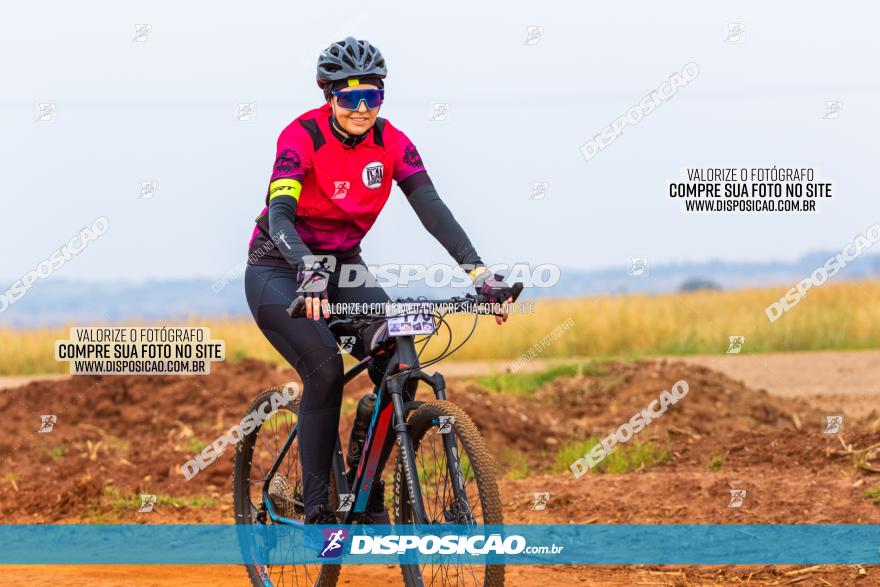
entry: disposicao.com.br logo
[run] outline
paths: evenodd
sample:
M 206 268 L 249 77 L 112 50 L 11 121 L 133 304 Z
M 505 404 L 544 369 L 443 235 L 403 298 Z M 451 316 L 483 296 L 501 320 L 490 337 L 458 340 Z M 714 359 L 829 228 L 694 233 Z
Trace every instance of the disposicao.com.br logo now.
M 373 525 L 366 526 L 354 525 L 305 526 L 300 531 L 305 533 L 302 538 L 305 550 L 315 563 L 327 559 L 345 559 L 345 564 L 383 564 L 404 561 L 408 564 L 438 563 L 471 564 L 553 564 L 571 551 L 560 544 L 568 544 L 551 526 L 516 526 L 508 528 L 500 525 L 472 526 L 462 525 L 430 524 L 413 526 Z M 281 555 L 285 565 L 294 562 L 284 558 L 289 552 Z
M 460 555 L 469 554 L 474 556 L 485 555 L 550 554 L 562 553 L 564 546 L 528 546 L 524 537 L 520 535 L 512 535 L 504 537 L 500 534 L 480 535 L 392 535 L 383 536 L 357 535 L 352 537 L 349 553 L 353 555 L 369 554 L 374 555 L 403 555 L 415 553 L 422 555 Z

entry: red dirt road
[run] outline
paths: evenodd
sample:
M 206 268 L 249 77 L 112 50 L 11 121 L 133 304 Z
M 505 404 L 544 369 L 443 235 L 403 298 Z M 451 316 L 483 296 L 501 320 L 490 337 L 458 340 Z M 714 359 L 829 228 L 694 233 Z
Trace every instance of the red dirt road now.
M 880 418 L 870 391 L 873 361 L 880 355 L 842 352 L 837 370 L 821 366 L 834 358 L 825 353 L 803 355 L 799 362 L 773 355 L 775 361 L 789 362 L 786 376 L 777 363 L 772 376 L 788 385 L 783 392 L 760 382 L 770 376 L 755 356 L 721 357 L 712 370 L 695 364 L 696 359 L 610 364 L 600 373 L 555 380 L 528 397 L 490 392 L 471 382 L 449 379 L 448 395 L 472 416 L 497 459 L 507 523 L 880 523 L 880 506 L 864 496 L 866 488 L 880 488 L 880 476 L 870 471 L 880 460 L 875 450 L 860 461 L 844 451 L 844 443 L 856 450 L 880 444 Z M 221 367 L 207 377 L 91 377 L 35 382 L 0 393 L 0 406 L 8 427 L 0 438 L 4 475 L 0 483 L 0 512 L 6 522 L 224 523 L 231 520 L 231 451 L 188 483 L 177 470 L 201 442 L 209 441 L 240 418 L 251 398 L 263 387 L 296 379 L 293 372 L 253 360 Z M 508 567 L 507 584 L 534 587 L 562 585 L 880 585 L 880 569 L 873 567 Z M 670 455 L 655 467 L 618 474 L 590 473 L 576 480 L 555 457 L 566 443 L 607 434 L 679 379 L 687 380 L 690 390 L 685 399 L 639 434 L 640 443 L 649 440 Z M 4 566 L 4 585 L 247 585 L 243 569 L 231 566 Z M 341 584 L 386 586 L 403 583 L 397 567 L 344 567 Z M 821 434 L 822 418 L 831 408 L 847 417 L 842 438 Z M 136 499 L 141 492 L 167 497 L 151 514 L 137 514 Z M 347 393 L 343 419 L 350 422 L 352 405 L 370 384 L 362 379 Z M 39 414 L 58 414 L 58 422 L 51 434 L 38 434 Z M 533 492 L 551 492 L 547 511 L 532 511 Z M 729 508 L 730 489 L 747 489 L 746 499 L 741 508 Z M 806 372 L 813 383 L 800 398 L 791 392 Z

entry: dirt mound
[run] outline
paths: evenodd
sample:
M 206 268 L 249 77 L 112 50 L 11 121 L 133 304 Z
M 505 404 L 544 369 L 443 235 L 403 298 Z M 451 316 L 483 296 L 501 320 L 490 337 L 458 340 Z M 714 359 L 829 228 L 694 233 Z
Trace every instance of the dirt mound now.
M 785 431 L 815 432 L 822 425 L 822 413 L 802 400 L 775 397 L 762 390 L 754 390 L 722 374 L 702 367 L 667 361 L 643 361 L 636 363 L 610 363 L 591 373 L 554 379 L 540 388 L 530 397 L 509 393 L 492 392 L 471 381 L 449 384 L 449 398 L 464 408 L 479 426 L 486 440 L 503 457 L 504 451 L 515 451 L 521 454 L 531 466 L 546 468 L 548 460 L 566 443 L 606 437 L 682 379 L 688 383 L 688 394 L 644 428 L 639 440 L 662 438 L 664 445 L 683 450 L 683 443 L 710 438 L 722 438 L 739 433 L 775 435 Z
M 178 468 L 242 418 L 250 402 L 262 389 L 297 379 L 293 369 L 282 369 L 263 361 L 245 360 L 239 363 L 218 365 L 208 376 L 81 376 L 59 381 L 38 381 L 0 393 L 0 411 L 6 415 L 6 430 L 0 438 L 0 456 L 4 464 L 4 476 L 0 483 L 0 507 L 5 514 L 47 513 L 53 518 L 99 515 L 109 501 L 121 509 L 136 508 L 139 494 L 186 496 L 207 494 L 220 497 L 228 494 L 233 451 L 229 451 L 188 483 Z M 41 415 L 57 416 L 52 431 L 40 433 Z
M 294 371 L 256 360 L 217 365 L 208 376 L 81 376 L 59 381 L 36 382 L 0 393 L 0 409 L 6 416 L 7 429 L 0 437 L 0 453 L 5 471 L 0 483 L 0 513 L 15 516 L 41 515 L 53 519 L 100 520 L 102 515 L 126 515 L 137 510 L 139 493 L 160 495 L 157 508 L 186 502 L 186 496 L 198 496 L 228 505 L 233 451 L 228 451 L 188 483 L 178 468 L 243 417 L 249 404 L 262 388 L 298 380 Z M 803 401 L 780 399 L 709 370 L 681 363 L 662 361 L 604 365 L 602 371 L 554 380 L 537 391 L 533 397 L 489 391 L 470 381 L 449 380 L 448 398 L 466 410 L 477 424 L 504 471 L 517 464 L 504 460 L 513 452 L 533 471 L 547 471 L 557 452 L 568 442 L 607 435 L 682 378 L 690 384 L 687 396 L 649 426 L 643 438 L 659 438 L 676 455 L 672 466 L 702 466 L 708 452 L 740 447 L 728 458 L 732 461 L 761 444 L 779 445 L 775 451 L 757 451 L 763 458 L 817 465 L 831 440 L 806 431 L 820 425 L 821 414 Z M 342 413 L 342 441 L 346 443 L 356 400 L 373 386 L 364 375 L 346 389 Z M 42 414 L 58 416 L 51 432 L 39 432 Z M 429 391 L 422 387 L 419 399 L 429 399 Z M 779 435 L 807 435 L 799 440 Z M 176 501 L 162 500 L 162 496 L 173 496 Z
M 822 413 L 803 400 L 773 397 L 764 390 L 752 390 L 740 382 L 707 368 L 664 360 L 633 363 L 613 363 L 602 367 L 602 373 L 554 380 L 536 393 L 536 399 L 554 406 L 571 424 L 599 433 L 618 426 L 655 400 L 678 381 L 686 381 L 688 388 L 687 395 L 669 409 L 667 413 L 652 422 L 650 426 L 662 429 L 677 429 L 705 436 L 726 434 L 732 432 L 768 432 L 782 429 L 799 430 L 805 426 L 818 427 L 822 424 Z

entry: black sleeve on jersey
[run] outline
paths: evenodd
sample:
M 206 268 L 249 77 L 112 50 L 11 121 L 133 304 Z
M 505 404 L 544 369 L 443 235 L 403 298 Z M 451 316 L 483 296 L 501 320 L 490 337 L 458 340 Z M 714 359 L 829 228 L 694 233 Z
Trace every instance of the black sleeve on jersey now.
M 451 212 L 441 199 L 426 171 L 420 171 L 409 176 L 398 184 L 404 193 L 419 219 L 428 232 L 435 237 L 459 265 L 466 266 L 483 265 L 482 261 L 464 231 Z
M 303 268 L 303 257 L 312 253 L 294 228 L 297 200 L 290 196 L 275 196 L 270 202 L 268 213 L 269 234 L 288 263 L 295 268 Z

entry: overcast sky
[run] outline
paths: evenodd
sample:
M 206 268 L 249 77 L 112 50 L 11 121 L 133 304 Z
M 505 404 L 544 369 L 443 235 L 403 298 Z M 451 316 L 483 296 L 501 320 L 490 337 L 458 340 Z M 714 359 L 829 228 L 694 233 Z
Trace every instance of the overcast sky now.
M 436 186 L 487 262 L 525 261 L 583 268 L 626 266 L 631 255 L 645 255 L 655 263 L 721 258 L 731 260 L 792 259 L 817 248 L 837 249 L 880 218 L 877 186 L 880 79 L 877 2 L 751 2 L 577 3 L 527 2 L 343 3 L 175 1 L 140 3 L 45 1 L 7 4 L 0 24 L 0 171 L 2 278 L 9 285 L 100 215 L 110 219 L 110 231 L 57 273 L 65 277 L 103 280 L 222 275 L 244 259 L 255 216 L 261 209 L 279 132 L 300 113 L 320 105 L 322 98 L 313 78 L 319 49 L 349 34 L 371 40 L 387 57 L 389 72 L 382 115 L 404 130 L 418 146 Z M 834 184 L 834 196 L 811 215 L 686 215 L 665 194 L 666 182 L 694 165 L 815 167 Z M 448 261 L 446 253 L 422 228 L 397 187 L 363 246 L 369 263 Z M 578 148 L 688 62 L 699 64 L 699 77 L 588 163 Z M 238 102 L 256 104 L 255 121 L 234 120 Z M 54 121 L 35 121 L 38 103 L 55 103 Z M 530 200 L 531 182 L 550 182 L 546 198 Z M 430 120 L 433 103 L 449 103 L 448 120 Z M 843 102 L 837 119 L 823 118 L 829 99 Z M 728 23 L 745 25 L 740 42 L 728 42 Z M 143 181 L 158 182 L 153 199 L 139 199 Z M 544 27 L 536 44 L 526 44 L 528 26 Z M 136 24 L 150 24 L 148 38 L 136 41 Z

